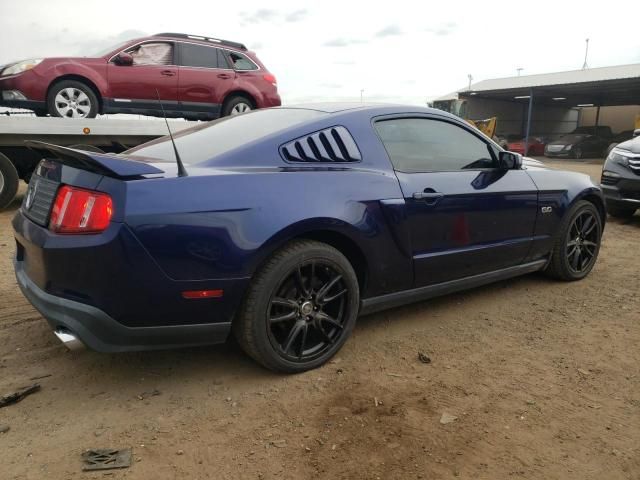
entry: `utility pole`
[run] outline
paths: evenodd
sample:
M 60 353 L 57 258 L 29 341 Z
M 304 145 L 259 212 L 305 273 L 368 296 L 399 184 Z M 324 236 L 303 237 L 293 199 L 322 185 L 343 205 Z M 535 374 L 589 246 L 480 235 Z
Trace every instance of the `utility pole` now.
M 360 92 L 360 102 L 363 103 L 363 95 L 364 89 L 361 89 Z
M 468 74 L 468 79 L 469 83 L 468 90 L 471 90 L 471 86 L 473 78 L 471 74 Z
M 517 70 L 517 76 L 520 76 L 521 75 L 521 71 L 524 69 L 521 67 L 519 67 L 515 70 Z
M 588 55 L 589 42 L 589 38 L 586 39 L 586 44 L 584 62 L 582 67 L 583 71 L 584 69 L 588 69 L 587 59 Z

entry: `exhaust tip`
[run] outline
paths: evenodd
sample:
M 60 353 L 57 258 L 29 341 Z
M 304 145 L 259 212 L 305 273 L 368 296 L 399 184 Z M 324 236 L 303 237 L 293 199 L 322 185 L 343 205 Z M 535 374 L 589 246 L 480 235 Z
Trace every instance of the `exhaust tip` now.
M 57 329 L 54 333 L 59 340 L 70 350 L 73 351 L 81 350 L 85 348 L 84 344 L 81 341 L 77 336 L 68 330 L 64 329 Z

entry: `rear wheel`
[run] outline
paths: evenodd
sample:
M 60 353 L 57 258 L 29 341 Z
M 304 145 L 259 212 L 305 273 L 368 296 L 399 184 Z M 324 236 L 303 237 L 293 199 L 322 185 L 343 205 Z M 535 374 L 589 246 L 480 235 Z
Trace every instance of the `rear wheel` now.
M 607 208 L 607 213 L 613 217 L 620 218 L 625 218 L 623 219 L 631 218 L 635 213 L 636 209 L 631 209 L 616 207 L 608 205 Z
M 236 95 L 231 97 L 225 101 L 222 111 L 222 116 L 236 115 L 241 114 L 256 109 L 252 101 L 245 97 L 240 95 Z
M 8 158 L 4 154 L 0 153 L 0 210 L 6 208 L 13 200 L 17 192 L 19 184 L 19 176 L 15 167 Z
M 588 275 L 595 263 L 599 252 L 602 229 L 602 221 L 596 207 L 590 202 L 582 200 L 577 202 L 567 214 L 562 222 L 561 227 L 557 235 L 551 259 L 546 271 L 553 277 L 567 281 L 579 280 Z
M 48 95 L 47 102 L 48 111 L 51 116 L 70 118 L 95 118 L 98 112 L 98 100 L 92 89 L 85 84 L 81 82 L 73 80 L 65 80 L 55 84 L 50 90 Z
M 359 305 L 359 287 L 355 273 L 350 263 L 339 251 L 328 245 L 316 241 L 300 240 L 291 243 L 273 255 L 255 276 L 248 290 L 240 312 L 233 325 L 235 336 L 246 353 L 267 368 L 277 371 L 291 373 L 306 371 L 322 365 L 338 351 L 351 333 L 356 321 Z

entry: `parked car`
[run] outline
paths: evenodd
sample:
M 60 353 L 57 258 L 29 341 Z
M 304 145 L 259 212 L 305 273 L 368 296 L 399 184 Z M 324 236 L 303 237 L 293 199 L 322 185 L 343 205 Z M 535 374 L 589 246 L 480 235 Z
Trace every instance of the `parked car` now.
M 528 152 L 525 152 L 525 139 L 519 136 L 514 139 L 510 140 L 508 144 L 508 150 L 523 155 L 540 156 L 544 155 L 545 144 L 540 137 L 530 137 L 528 143 Z
M 172 33 L 164 33 L 147 37 L 134 39 L 109 48 L 90 57 L 30 59 L 6 65 L 0 72 L 0 106 L 31 109 L 38 115 L 74 118 L 92 118 L 101 113 L 128 113 L 161 116 L 162 110 L 158 101 L 159 96 L 168 116 L 195 119 L 211 119 L 243 112 L 254 109 L 281 105 L 275 76 L 267 70 L 254 53 L 240 43 L 206 37 Z
M 637 134 L 633 133 L 639 130 L 627 130 L 619 133 L 615 135 L 611 138 L 610 143 L 606 151 L 606 156 L 608 156 L 612 149 L 616 147 L 618 144 L 634 138 Z
M 606 149 L 613 135 L 609 126 L 599 126 L 597 127 L 578 127 L 572 133 L 562 136 L 558 139 L 547 144 L 544 151 L 545 156 L 552 157 L 569 157 L 577 159 L 588 157 L 601 157 Z
M 632 217 L 640 205 L 640 130 L 636 130 L 637 134 L 634 138 L 621 143 L 611 150 L 603 166 L 601 181 L 601 186 L 605 196 L 607 211 L 612 217 L 627 218 Z
M 261 364 L 276 371 L 297 372 L 321 366 L 338 351 L 354 328 L 357 316 L 539 270 L 565 281 L 584 279 L 596 261 L 605 220 L 604 200 L 600 188 L 586 175 L 549 169 L 504 150 L 466 122 L 450 114 L 429 108 L 371 105 L 357 103 L 266 109 L 201 124 L 175 135 L 175 150 L 170 138 L 157 139 L 119 155 L 93 153 L 36 142 L 29 144 L 43 155 L 13 223 L 17 248 L 15 271 L 20 288 L 65 343 L 110 352 L 223 342 L 232 331 L 243 349 Z

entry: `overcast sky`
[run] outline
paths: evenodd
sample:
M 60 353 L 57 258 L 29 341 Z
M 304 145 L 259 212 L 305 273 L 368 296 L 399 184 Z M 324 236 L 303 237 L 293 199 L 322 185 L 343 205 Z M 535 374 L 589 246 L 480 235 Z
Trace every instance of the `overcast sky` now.
M 88 55 L 120 40 L 166 31 L 205 35 L 245 42 L 277 77 L 284 103 L 324 100 L 357 100 L 363 88 L 365 100 L 424 104 L 427 100 L 467 86 L 469 73 L 476 82 L 488 78 L 513 76 L 521 66 L 523 75 L 582 68 L 586 37 L 590 38 L 588 66 L 596 67 L 640 62 L 639 9 L 636 1 L 578 2 L 559 1 L 503 2 L 469 1 L 430 2 L 398 0 L 376 4 L 371 2 L 275 0 L 268 2 L 253 0 L 230 2 L 183 0 L 177 1 L 109 0 L 2 0 L 0 64 L 21 59 L 48 56 Z

